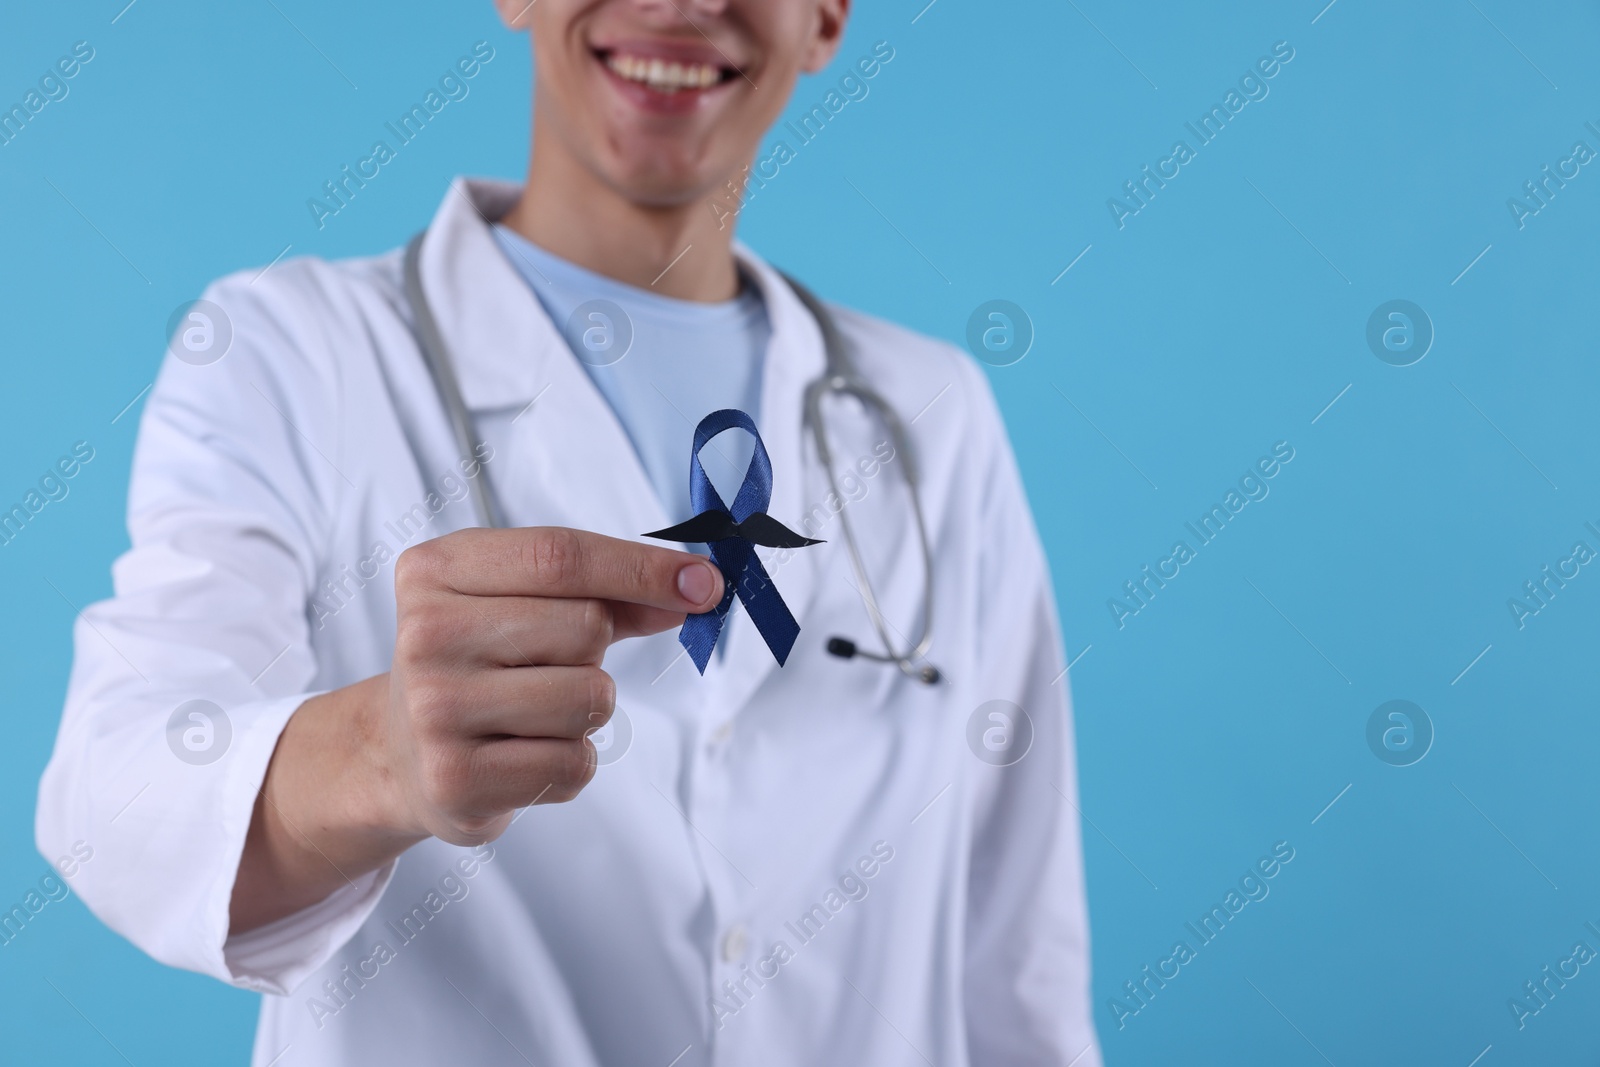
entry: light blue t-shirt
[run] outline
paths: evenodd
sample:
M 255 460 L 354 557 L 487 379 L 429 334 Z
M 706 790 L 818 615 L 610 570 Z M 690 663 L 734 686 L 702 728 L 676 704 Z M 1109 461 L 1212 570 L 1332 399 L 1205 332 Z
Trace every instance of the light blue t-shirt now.
M 716 304 L 681 300 L 622 283 L 564 260 L 505 227 L 493 226 L 497 242 L 532 290 L 626 431 L 670 519 L 675 523 L 693 517 L 689 494 L 690 455 L 695 427 L 705 415 L 722 408 L 738 408 L 758 419 L 763 364 L 771 327 L 758 288 L 741 274 L 741 291 L 734 299 Z M 712 440 L 700 454 L 707 474 L 723 499 L 731 504 L 752 454 L 752 440 L 743 432 L 727 432 Z

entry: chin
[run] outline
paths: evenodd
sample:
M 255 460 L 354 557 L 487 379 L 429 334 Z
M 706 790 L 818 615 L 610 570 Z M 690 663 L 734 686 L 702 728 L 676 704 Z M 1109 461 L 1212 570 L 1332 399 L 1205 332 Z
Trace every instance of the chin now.
M 604 169 L 605 181 L 632 202 L 657 207 L 673 207 L 706 199 L 717 194 L 727 174 L 734 172 L 736 167 L 712 167 L 701 158 L 687 159 L 680 153 L 663 153 L 654 156 L 620 161 Z

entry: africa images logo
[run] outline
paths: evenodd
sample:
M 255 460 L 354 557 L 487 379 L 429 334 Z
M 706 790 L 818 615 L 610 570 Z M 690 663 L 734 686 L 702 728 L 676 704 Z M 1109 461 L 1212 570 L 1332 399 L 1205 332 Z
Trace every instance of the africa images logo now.
M 232 732 L 230 719 L 220 706 L 206 699 L 194 699 L 179 705 L 169 717 L 166 727 L 167 746 L 179 760 L 193 766 L 203 766 L 216 762 L 225 754 L 231 743 Z
M 1126 220 L 1142 212 L 1170 180 L 1176 179 L 1182 172 L 1182 168 L 1198 157 L 1198 151 L 1220 136 L 1234 117 L 1242 112 L 1249 103 L 1265 100 L 1270 91 L 1269 83 L 1295 56 L 1295 50 L 1285 39 L 1273 44 L 1271 56 L 1262 56 L 1238 79 L 1237 88 L 1228 88 L 1220 104 L 1215 104 L 1195 120 L 1183 124 L 1196 143 L 1192 147 L 1186 139 L 1175 140 L 1167 156 L 1158 160 L 1153 167 L 1144 164 L 1137 179 L 1125 181 L 1122 190 L 1125 200 L 1110 196 L 1105 204 L 1118 230 L 1126 228 Z

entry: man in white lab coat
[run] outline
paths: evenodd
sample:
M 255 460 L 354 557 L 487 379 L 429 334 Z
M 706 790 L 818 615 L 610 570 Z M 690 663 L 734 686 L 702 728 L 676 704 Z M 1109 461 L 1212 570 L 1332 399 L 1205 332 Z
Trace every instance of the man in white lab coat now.
M 458 181 L 445 196 L 420 252 L 420 272 L 472 421 L 471 454 L 462 455 L 420 349 L 399 253 L 334 263 L 305 258 L 215 284 L 205 296 L 232 327 L 221 358 L 169 358 L 143 414 L 129 497 L 130 550 L 114 565 L 115 596 L 84 611 L 59 741 L 40 788 L 37 840 L 52 857 L 83 840 L 95 850 L 74 884 L 93 912 L 158 960 L 264 992 L 257 1065 L 446 1063 L 604 1065 L 1099 1064 L 1088 1006 L 1088 952 L 1071 721 L 1050 578 L 998 413 L 981 373 L 954 348 L 844 309 L 832 309 L 858 370 L 910 426 L 904 455 L 858 403 L 830 404 L 828 430 L 844 493 L 833 493 L 802 418 L 802 392 L 825 366 L 818 320 L 707 204 L 739 179 L 802 73 L 820 71 L 839 47 L 848 0 L 498 0 L 508 25 L 530 29 L 537 76 L 528 184 Z M 703 675 L 682 655 L 676 628 L 719 603 L 725 579 L 704 557 L 639 539 L 689 516 L 687 435 L 729 382 L 741 383 L 774 468 L 770 515 L 826 543 L 761 557 L 802 632 L 781 668 L 746 611 L 735 606 Z M 840 527 L 846 510 L 890 626 L 912 632 L 931 597 L 937 685 L 882 664 L 828 655 L 827 638 L 872 632 Z M 561 288 L 612 293 L 643 320 L 669 323 L 611 377 L 598 376 L 553 318 Z M 628 378 L 687 339 L 706 348 L 705 363 L 669 379 Z M 905 472 L 914 457 L 933 552 L 932 586 L 925 581 Z M 488 487 L 509 528 L 479 529 L 471 488 Z M 663 420 L 642 387 L 699 407 Z

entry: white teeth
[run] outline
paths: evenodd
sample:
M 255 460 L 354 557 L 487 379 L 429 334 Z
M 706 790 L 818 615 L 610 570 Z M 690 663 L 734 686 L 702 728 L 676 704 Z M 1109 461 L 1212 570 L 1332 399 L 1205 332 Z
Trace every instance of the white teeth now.
M 609 68 L 624 79 L 641 83 L 662 92 L 673 93 L 686 88 L 700 89 L 710 87 L 721 80 L 722 74 L 717 67 L 699 63 L 681 64 L 675 61 L 665 61 L 659 58 L 647 58 L 611 53 L 606 61 Z

